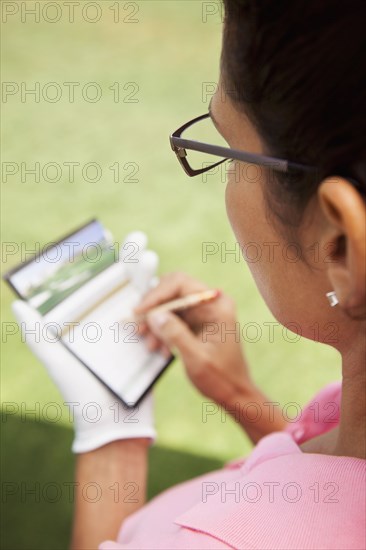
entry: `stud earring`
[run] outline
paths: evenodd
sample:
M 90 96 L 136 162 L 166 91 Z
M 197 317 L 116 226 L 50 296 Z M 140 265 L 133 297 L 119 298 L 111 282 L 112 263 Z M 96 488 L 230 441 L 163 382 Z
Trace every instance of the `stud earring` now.
M 326 293 L 326 296 L 328 300 L 331 307 L 332 307 L 336 306 L 339 302 L 335 292 L 333 291 Z

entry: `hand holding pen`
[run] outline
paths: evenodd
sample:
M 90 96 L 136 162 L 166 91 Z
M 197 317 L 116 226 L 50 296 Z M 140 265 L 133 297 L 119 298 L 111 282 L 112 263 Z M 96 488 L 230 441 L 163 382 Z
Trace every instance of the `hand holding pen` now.
M 136 317 L 140 316 L 139 333 L 144 336 L 148 347 L 152 350 L 172 351 L 180 357 L 190 380 L 203 395 L 221 405 L 227 410 L 237 411 L 239 405 L 240 411 L 245 410 L 246 404 L 251 404 L 253 411 L 253 404 L 264 410 L 268 399 L 256 386 L 251 378 L 241 345 L 242 327 L 237 318 L 235 305 L 232 299 L 223 292 L 209 289 L 206 285 L 183 273 L 173 273 L 162 277 L 158 285 L 147 292 L 139 306 L 135 310 Z M 284 425 L 283 419 L 275 417 L 271 423 L 264 421 L 265 415 L 257 422 L 251 422 L 245 415 L 234 420 L 241 423 L 253 441 L 257 441 L 261 437 L 271 431 L 283 429 Z M 176 315 L 173 311 L 181 313 Z
M 220 294 L 220 290 L 216 289 L 211 290 L 205 290 L 187 295 L 183 297 L 168 301 L 152 308 L 143 313 L 136 315 L 129 320 L 138 322 L 146 322 L 149 315 L 156 315 L 165 312 L 180 312 L 206 303 L 216 299 Z
M 136 319 L 141 319 L 139 326 L 139 334 L 143 336 L 150 351 L 160 350 L 166 353 L 170 350 L 179 355 L 184 363 L 190 378 L 203 393 L 215 399 L 222 399 L 226 394 L 233 393 L 235 388 L 245 383 L 247 375 L 239 338 L 235 337 L 237 322 L 234 302 L 223 292 L 210 289 L 204 284 L 185 274 L 173 273 L 162 277 L 158 285 L 147 292 L 139 306 L 135 310 Z

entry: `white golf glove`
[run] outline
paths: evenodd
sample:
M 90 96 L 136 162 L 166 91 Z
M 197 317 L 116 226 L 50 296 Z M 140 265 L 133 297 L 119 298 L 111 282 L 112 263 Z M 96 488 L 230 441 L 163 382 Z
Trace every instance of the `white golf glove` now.
M 16 300 L 12 305 L 13 312 L 21 328 L 23 338 L 34 354 L 45 366 L 50 376 L 58 387 L 70 412 L 70 419 L 74 421 L 75 436 L 72 447 L 72 452 L 81 453 L 93 450 L 114 440 L 136 438 L 149 438 L 153 441 L 156 436 L 153 412 L 153 397 L 150 392 L 139 405 L 133 409 L 125 407 L 91 372 L 76 359 L 60 341 L 52 341 L 43 337 L 42 327 L 45 322 L 43 317 L 24 300 Z M 142 296 L 156 281 L 154 277 L 157 268 L 158 260 L 156 253 L 145 249 L 147 241 L 146 235 L 138 231 L 127 236 L 121 250 L 128 248 L 128 242 L 138 246 L 138 262 L 123 264 L 123 276 L 127 277 Z M 38 326 L 37 337 L 30 333 Z

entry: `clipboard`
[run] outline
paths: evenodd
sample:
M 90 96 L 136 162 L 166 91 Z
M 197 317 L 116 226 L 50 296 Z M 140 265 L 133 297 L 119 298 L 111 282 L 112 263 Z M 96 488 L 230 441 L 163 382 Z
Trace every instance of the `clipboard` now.
M 42 315 L 45 328 L 49 329 L 78 361 L 87 368 L 128 408 L 136 407 L 175 358 L 172 354 L 168 359 L 159 352 L 152 352 L 147 349 L 142 337 L 137 334 L 137 324 L 123 319 L 130 318 L 134 308 L 140 301 L 142 296 L 129 277 L 125 262 L 126 258 L 131 265 L 136 264 L 141 251 L 135 242 L 130 242 L 123 261 L 110 233 L 97 219 L 93 219 L 77 229 L 45 247 L 31 258 L 7 272 L 3 277 L 20 299 L 25 300 Z

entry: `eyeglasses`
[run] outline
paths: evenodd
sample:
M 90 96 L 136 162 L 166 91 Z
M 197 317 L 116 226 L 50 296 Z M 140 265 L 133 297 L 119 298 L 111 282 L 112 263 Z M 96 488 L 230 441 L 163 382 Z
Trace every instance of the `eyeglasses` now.
M 217 130 L 211 118 L 210 113 L 206 113 L 188 122 L 171 134 L 170 139 L 170 144 L 186 174 L 191 177 L 204 173 L 228 161 L 236 160 L 261 166 L 277 171 L 286 173 L 302 171 L 303 172 L 316 172 L 315 167 L 269 156 L 247 152 L 230 148 L 224 145 L 225 142 Z M 190 138 L 191 136 L 196 138 L 203 136 L 205 141 Z M 213 157 L 220 157 L 220 160 L 213 159 Z M 207 137 L 211 144 L 206 142 Z M 184 132 L 185 137 L 181 137 Z

